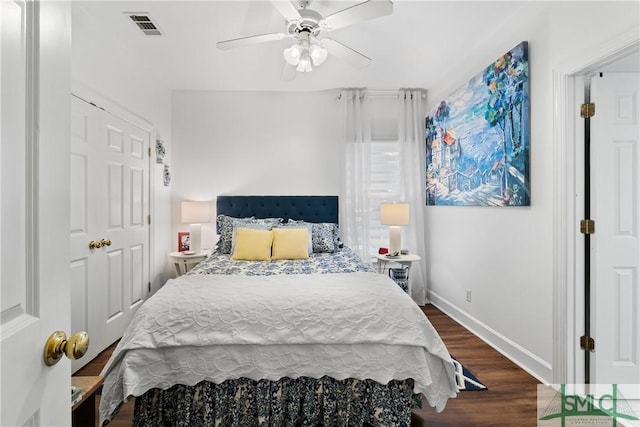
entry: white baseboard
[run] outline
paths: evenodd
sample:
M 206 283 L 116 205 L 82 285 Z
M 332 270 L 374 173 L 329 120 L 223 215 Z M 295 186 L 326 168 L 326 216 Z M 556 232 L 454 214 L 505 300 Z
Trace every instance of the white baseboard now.
M 552 365 L 532 353 L 468 314 L 436 293 L 429 291 L 428 298 L 432 304 L 503 355 L 512 361 L 539 381 L 544 384 L 550 384 L 552 377 Z

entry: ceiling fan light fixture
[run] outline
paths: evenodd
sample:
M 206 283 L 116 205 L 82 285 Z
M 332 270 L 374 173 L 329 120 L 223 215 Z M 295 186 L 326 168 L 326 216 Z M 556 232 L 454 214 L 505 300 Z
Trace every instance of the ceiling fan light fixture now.
M 303 50 L 298 63 L 297 66 L 296 70 L 299 72 L 311 72 L 312 70 L 312 65 L 311 67 L 312 60 L 309 54 L 309 50 Z
M 322 33 L 353 25 L 363 21 L 390 15 L 393 10 L 393 0 L 361 0 L 354 5 L 325 16 L 309 8 L 312 0 L 271 0 L 274 6 L 286 20 L 285 30 L 281 32 L 271 33 L 220 41 L 216 43 L 217 48 L 225 50 L 233 48 L 286 39 L 295 39 L 295 44 L 283 50 L 283 55 L 286 61 L 286 65 L 283 72 L 283 79 L 290 80 L 294 78 L 295 74 L 294 70 L 301 72 L 310 72 L 315 67 L 319 66 L 326 60 L 329 49 L 333 55 L 346 61 L 356 68 L 362 68 L 370 63 L 371 59 L 341 43 L 326 37 L 322 37 Z
M 294 66 L 298 65 L 303 52 L 303 48 L 298 44 L 295 44 L 289 48 L 284 49 L 284 57 L 287 63 Z
M 322 64 L 326 60 L 328 51 L 321 46 L 317 44 L 312 44 L 309 49 L 309 54 L 313 62 L 314 66 L 318 66 Z
M 312 65 L 317 66 L 321 65 L 325 60 L 327 56 L 327 51 L 316 43 L 310 46 L 303 41 L 283 50 L 283 54 L 286 61 L 289 65 L 296 66 L 297 72 L 311 72 L 313 69 Z

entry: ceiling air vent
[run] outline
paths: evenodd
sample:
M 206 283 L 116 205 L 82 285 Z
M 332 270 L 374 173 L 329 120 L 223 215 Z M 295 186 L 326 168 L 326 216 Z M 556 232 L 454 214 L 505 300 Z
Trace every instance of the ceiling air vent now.
M 149 14 L 145 13 L 126 13 L 136 26 L 146 35 L 162 35 L 157 25 L 153 21 Z

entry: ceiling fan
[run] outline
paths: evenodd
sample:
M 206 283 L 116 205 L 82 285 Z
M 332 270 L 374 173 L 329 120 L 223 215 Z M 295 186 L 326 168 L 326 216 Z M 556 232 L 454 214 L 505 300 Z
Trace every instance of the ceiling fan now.
M 364 21 L 392 14 L 393 4 L 390 0 L 368 0 L 326 16 L 322 16 L 317 12 L 308 8 L 311 0 L 304 0 L 297 2 L 299 9 L 290 0 L 271 0 L 272 4 L 286 20 L 285 32 L 264 34 L 216 42 L 216 47 L 224 50 L 290 38 L 296 41 L 291 47 L 284 49 L 285 66 L 282 76 L 282 80 L 291 80 L 295 78 L 296 72 L 311 72 L 314 66 L 320 66 L 325 60 L 328 53 L 341 58 L 355 67 L 365 67 L 370 63 L 371 59 L 339 42 L 327 37 L 320 37 L 323 33 L 328 32 Z

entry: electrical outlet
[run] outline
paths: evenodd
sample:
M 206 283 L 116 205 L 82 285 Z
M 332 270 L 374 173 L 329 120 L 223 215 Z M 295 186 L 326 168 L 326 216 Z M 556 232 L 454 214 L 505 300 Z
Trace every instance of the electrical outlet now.
M 466 301 L 470 303 L 471 301 L 471 290 L 467 288 L 466 289 Z

